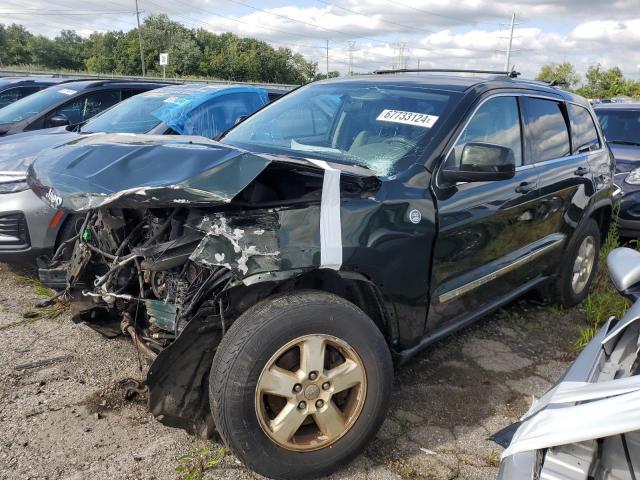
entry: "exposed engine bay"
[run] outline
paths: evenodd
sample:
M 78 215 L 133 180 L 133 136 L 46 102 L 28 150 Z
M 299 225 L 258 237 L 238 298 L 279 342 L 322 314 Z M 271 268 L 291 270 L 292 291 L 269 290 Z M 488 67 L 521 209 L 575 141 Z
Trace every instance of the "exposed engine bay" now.
M 38 273 L 45 284 L 60 289 L 72 298 L 78 312 L 73 318 L 109 336 L 121 333 L 132 337 L 137 349 L 152 361 L 147 377 L 150 411 L 163 423 L 209 437 L 214 428 L 208 404 L 208 375 L 217 345 L 227 329 L 244 310 L 271 294 L 293 288 L 304 272 L 322 272 L 321 212 L 326 170 L 312 163 L 302 161 L 290 163 L 272 162 L 257 175 L 237 182 L 244 187 L 227 202 L 203 200 L 203 191 L 175 185 L 158 190 L 130 189 L 108 196 L 71 188 L 65 184 L 55 190 L 42 184 L 32 173 L 32 188 L 51 203 L 57 194 L 72 205 L 73 235 L 60 244 L 50 263 Z M 379 186 L 375 177 L 346 173 L 334 187 L 335 198 L 362 198 L 371 194 Z

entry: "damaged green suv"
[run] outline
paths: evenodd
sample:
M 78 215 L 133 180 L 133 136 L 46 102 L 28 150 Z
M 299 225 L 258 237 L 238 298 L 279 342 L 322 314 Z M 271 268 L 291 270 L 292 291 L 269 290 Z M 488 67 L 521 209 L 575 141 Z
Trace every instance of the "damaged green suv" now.
M 113 330 L 114 322 L 151 360 L 146 382 L 150 410 L 162 423 L 207 436 L 216 430 L 239 459 L 256 471 L 272 478 L 301 479 L 329 473 L 355 457 L 370 442 L 385 417 L 391 392 L 394 362 L 399 365 L 434 341 L 470 323 L 529 290 L 539 288 L 566 306 L 585 298 L 597 264 L 599 245 L 611 218 L 613 162 L 588 102 L 581 98 L 539 82 L 523 81 L 509 75 L 465 76 L 392 73 L 314 83 L 294 91 L 240 123 L 217 142 L 198 137 L 97 134 L 47 150 L 30 167 L 28 183 L 49 205 L 75 213 L 75 235 L 60 246 L 52 263 L 39 271 L 42 279 L 61 288 L 81 306 L 75 318 L 99 330 Z

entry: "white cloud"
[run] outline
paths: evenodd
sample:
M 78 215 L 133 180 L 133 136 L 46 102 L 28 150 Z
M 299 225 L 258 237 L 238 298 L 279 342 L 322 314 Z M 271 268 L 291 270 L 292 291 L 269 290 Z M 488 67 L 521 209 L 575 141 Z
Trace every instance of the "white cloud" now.
M 640 14 L 638 0 L 613 0 L 604 4 L 599 0 L 461 0 L 454 2 L 447 0 L 321 0 L 301 6 L 293 2 L 275 7 L 267 0 L 241 0 L 267 12 L 255 11 L 224 0 L 184 0 L 178 3 L 165 0 L 139 1 L 146 14 L 164 12 L 190 27 L 204 27 L 217 32 L 228 31 L 273 42 L 275 47 L 287 46 L 318 62 L 323 71 L 325 64 L 325 40 L 330 42 L 330 68 L 347 72 L 349 60 L 347 41 L 356 41 L 353 57 L 354 70 L 361 72 L 397 65 L 397 44 L 405 44 L 406 65 L 439 68 L 503 68 L 507 30 L 499 23 L 506 23 L 514 10 L 521 24 L 516 28 L 512 61 L 526 76 L 534 76 L 542 65 L 549 62 L 571 61 L 582 74 L 589 65 L 600 63 L 607 68 L 618 64 L 629 77 L 640 78 Z M 32 31 L 52 36 L 63 28 L 73 28 L 85 35 L 91 30 L 128 29 L 136 25 L 133 14 L 114 15 L 43 17 L 34 15 L 6 16 L 1 12 L 79 8 L 85 11 L 132 10 L 131 2 L 86 0 L 80 6 L 67 0 L 54 0 L 55 4 L 41 0 L 4 0 L 0 13 L 0 22 L 19 21 Z M 187 1 L 193 8 L 183 8 Z

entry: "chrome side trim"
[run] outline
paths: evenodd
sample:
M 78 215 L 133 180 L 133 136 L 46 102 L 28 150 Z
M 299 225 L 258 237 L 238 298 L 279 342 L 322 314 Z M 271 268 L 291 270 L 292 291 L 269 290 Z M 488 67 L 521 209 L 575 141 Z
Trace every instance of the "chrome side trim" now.
M 461 286 L 440 295 L 438 298 L 438 303 L 444 303 L 467 293 L 493 280 L 505 275 L 522 266 L 536 259 L 552 250 L 561 246 L 565 239 L 559 238 L 548 244 L 516 260 L 510 264 Z

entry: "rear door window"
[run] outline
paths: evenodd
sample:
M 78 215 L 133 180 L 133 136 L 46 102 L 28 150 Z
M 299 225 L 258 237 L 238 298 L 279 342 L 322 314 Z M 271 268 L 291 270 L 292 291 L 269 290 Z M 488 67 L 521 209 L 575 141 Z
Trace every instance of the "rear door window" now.
M 586 108 L 573 104 L 568 104 L 568 108 L 570 119 L 572 138 L 573 150 L 573 154 L 597 150 L 601 147 L 596 127 L 592 117 Z
M 524 97 L 524 115 L 526 135 L 532 157 L 532 162 L 535 163 L 568 156 L 571 152 L 568 127 L 562 109 L 562 104 L 558 101 L 536 98 Z
M 75 125 L 83 122 L 106 109 L 112 106 L 120 101 L 120 90 L 112 90 L 110 91 L 104 91 L 93 93 L 76 98 L 64 104 L 56 109 L 52 115 L 64 115 L 68 118 L 71 125 Z
M 138 89 L 133 89 L 129 88 L 131 89 L 122 89 L 121 93 L 122 99 L 123 100 L 127 99 L 140 93 L 147 91 L 148 90 Z
M 256 93 L 231 93 L 218 96 L 192 110 L 185 122 L 183 134 L 190 135 L 200 135 L 209 138 L 213 138 L 229 129 L 233 126 L 240 120 L 256 111 L 263 106 L 263 101 L 261 96 Z
M 446 169 L 458 169 L 460 163 L 464 146 L 471 142 L 489 143 L 510 148 L 514 152 L 515 166 L 523 165 L 521 129 L 519 110 L 517 99 L 508 95 L 489 99 L 478 108 L 460 136 L 447 160 Z
M 0 108 L 10 104 L 22 98 L 22 93 L 19 87 L 8 89 L 0 93 Z

